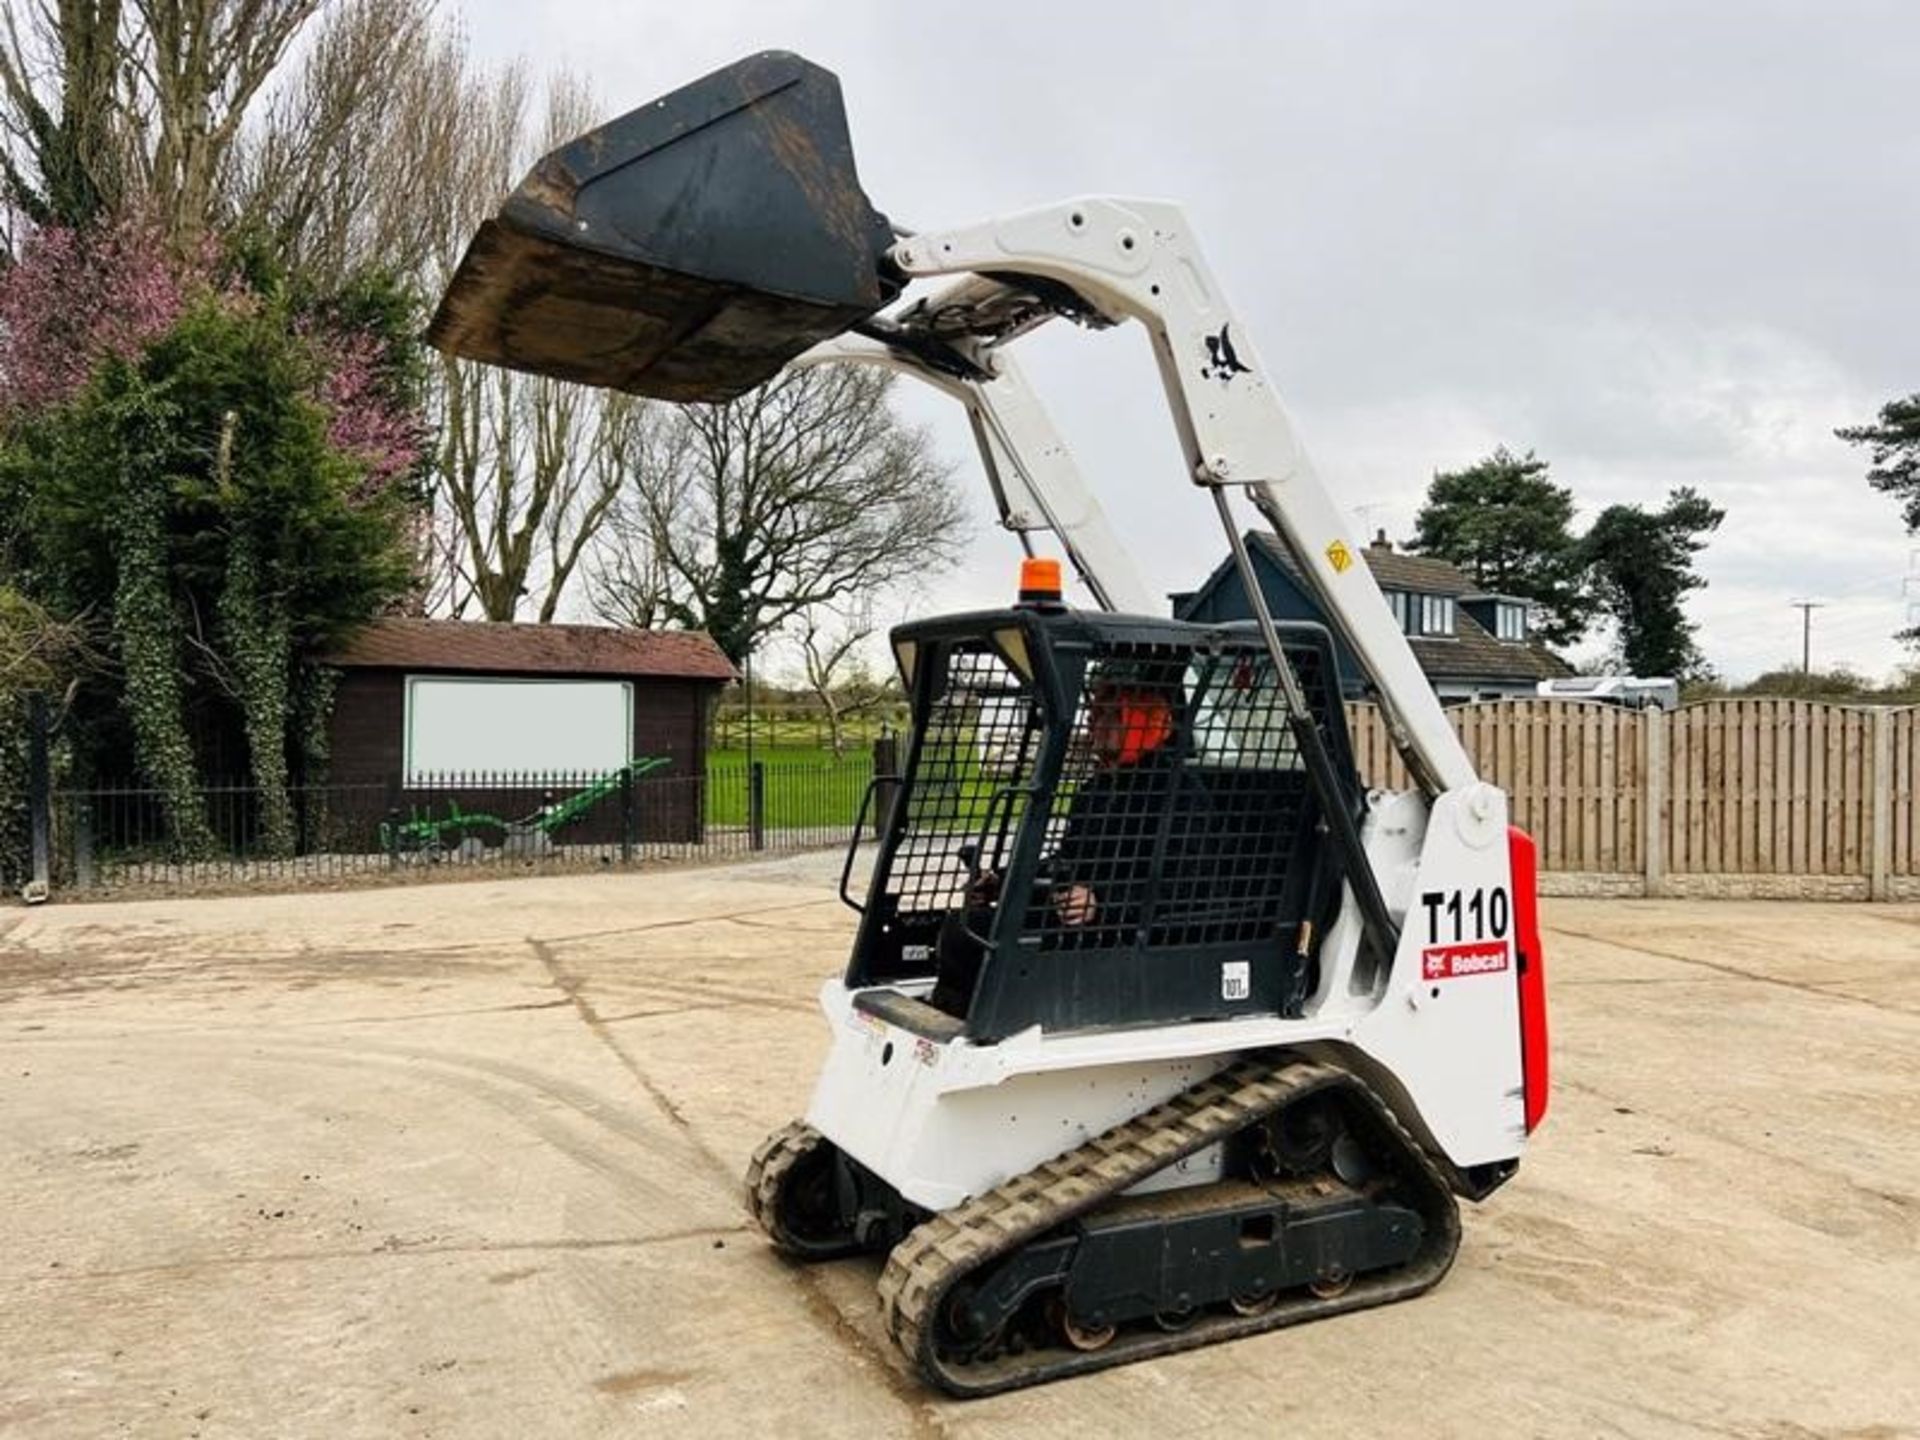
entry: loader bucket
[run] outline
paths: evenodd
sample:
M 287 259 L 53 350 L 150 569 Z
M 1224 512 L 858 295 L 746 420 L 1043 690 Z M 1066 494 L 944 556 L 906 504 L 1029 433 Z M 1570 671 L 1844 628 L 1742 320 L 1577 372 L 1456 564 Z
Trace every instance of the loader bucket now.
M 531 372 L 676 401 L 725 401 L 766 380 L 810 345 L 842 333 L 886 304 L 900 289 L 884 262 L 893 231 L 858 183 L 837 77 L 791 53 L 765 52 L 734 63 L 580 137 L 544 157 L 474 236 L 427 332 L 430 343 L 451 354 Z

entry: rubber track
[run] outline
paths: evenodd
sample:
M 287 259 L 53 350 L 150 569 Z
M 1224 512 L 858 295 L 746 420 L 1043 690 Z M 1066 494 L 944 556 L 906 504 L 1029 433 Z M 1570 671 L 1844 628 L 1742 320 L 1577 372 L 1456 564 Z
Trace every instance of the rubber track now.
M 1460 1235 L 1459 1209 L 1442 1175 L 1377 1096 L 1350 1072 L 1311 1062 L 1250 1056 L 1159 1106 L 991 1190 L 927 1219 L 892 1250 L 878 1285 L 886 1330 L 919 1372 L 931 1383 L 958 1397 L 990 1394 L 1412 1297 L 1436 1285 L 1452 1263 Z M 1415 1189 L 1426 1191 L 1415 1203 L 1429 1229 L 1418 1254 L 1405 1266 L 1358 1277 L 1346 1294 L 1324 1301 L 1303 1291 L 1257 1317 L 1208 1311 L 1183 1331 L 1136 1330 L 1119 1335 L 1101 1351 L 1081 1352 L 1062 1347 L 974 1362 L 954 1362 L 937 1353 L 935 1320 L 957 1283 L 1168 1166 L 1324 1088 L 1341 1089 L 1363 1102 L 1401 1142 L 1401 1160 Z
M 754 1152 L 745 1175 L 745 1200 L 750 1215 L 782 1254 L 804 1261 L 825 1260 L 858 1253 L 861 1247 L 850 1238 L 843 1243 L 826 1243 L 805 1240 L 790 1233 L 779 1219 L 781 1189 L 796 1166 L 829 1142 L 814 1128 L 797 1119 L 769 1135 Z

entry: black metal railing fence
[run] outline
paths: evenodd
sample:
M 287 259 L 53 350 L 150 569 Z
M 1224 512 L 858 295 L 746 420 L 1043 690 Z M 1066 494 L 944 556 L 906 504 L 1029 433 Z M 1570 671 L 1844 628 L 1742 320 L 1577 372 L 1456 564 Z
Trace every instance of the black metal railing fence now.
M 874 754 L 858 750 L 830 763 L 715 759 L 702 774 L 614 772 L 494 772 L 369 779 L 342 778 L 290 788 L 284 805 L 267 806 L 260 788 L 246 782 L 213 783 L 196 790 L 188 816 L 175 817 L 163 792 L 140 782 L 51 787 L 43 800 L 51 822 L 50 883 L 55 890 L 90 892 L 286 884 L 432 871 L 441 867 L 584 868 L 788 853 L 845 844 L 874 771 Z M 24 832 L 35 797 L 21 786 L 0 787 L 0 892 L 16 897 L 33 874 Z

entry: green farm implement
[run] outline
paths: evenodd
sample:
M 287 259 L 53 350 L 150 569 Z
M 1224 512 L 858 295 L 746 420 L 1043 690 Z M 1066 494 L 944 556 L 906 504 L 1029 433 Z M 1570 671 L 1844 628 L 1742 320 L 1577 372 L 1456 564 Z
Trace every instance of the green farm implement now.
M 485 812 L 463 810 L 456 799 L 447 799 L 444 814 L 435 814 L 433 805 L 410 807 L 408 819 L 384 821 L 379 828 L 380 846 L 390 854 L 405 854 L 433 858 L 449 856 L 473 857 L 490 848 L 521 855 L 545 854 L 553 848 L 561 831 L 586 816 L 605 799 L 633 782 L 670 764 L 664 757 L 643 757 L 602 774 L 563 801 L 545 803 L 523 818 L 509 819 Z

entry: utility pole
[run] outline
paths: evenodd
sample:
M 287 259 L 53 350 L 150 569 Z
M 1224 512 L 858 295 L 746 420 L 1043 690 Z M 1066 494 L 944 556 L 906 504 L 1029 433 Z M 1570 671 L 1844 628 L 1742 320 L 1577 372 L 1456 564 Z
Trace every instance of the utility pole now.
M 1790 605 L 1801 610 L 1803 618 L 1803 638 L 1802 671 L 1803 676 L 1810 674 L 1810 626 L 1812 609 L 1823 608 L 1825 602 L 1813 600 L 1793 600 Z

